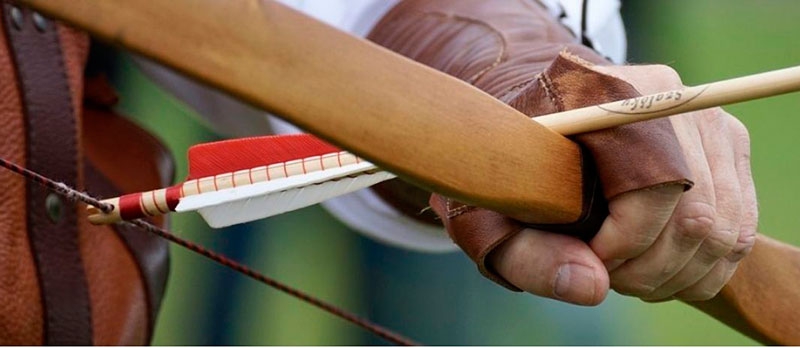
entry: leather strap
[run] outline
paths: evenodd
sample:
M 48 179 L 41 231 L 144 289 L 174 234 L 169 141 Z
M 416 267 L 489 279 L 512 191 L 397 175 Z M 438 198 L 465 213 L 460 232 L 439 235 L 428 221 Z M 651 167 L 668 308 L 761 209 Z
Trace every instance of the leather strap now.
M 77 134 L 78 130 L 62 55 L 57 27 L 54 22 L 47 20 L 32 11 L 3 2 L 4 24 L 16 68 L 26 118 L 27 162 L 30 169 L 74 187 L 79 187 Z M 77 207 L 63 202 L 61 198 L 34 183 L 27 183 L 27 211 L 28 231 L 37 267 L 45 319 L 43 343 L 49 345 L 92 345 L 92 322 L 88 286 L 80 255 L 77 222 Z

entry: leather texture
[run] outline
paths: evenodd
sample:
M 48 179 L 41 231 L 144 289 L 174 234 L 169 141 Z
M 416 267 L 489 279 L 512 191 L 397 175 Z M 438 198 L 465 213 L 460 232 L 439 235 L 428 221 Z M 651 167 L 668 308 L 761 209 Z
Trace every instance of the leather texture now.
M 62 214 L 67 210 L 73 218 L 57 220 L 66 225 L 47 232 L 47 241 L 53 252 L 33 247 L 32 227 L 50 221 L 37 204 L 44 202 L 27 193 L 24 179 L 8 171 L 0 171 L 0 177 L 5 189 L 0 194 L 0 344 L 13 345 L 72 344 L 141 345 L 149 342 L 164 290 L 168 269 L 168 243 L 143 231 L 88 224 L 84 207 L 62 200 Z M 89 44 L 88 37 L 83 33 L 45 19 L 22 8 L 11 10 L 10 2 L 2 1 L 4 28 L 0 36 L 0 156 L 24 166 L 38 165 L 37 170 L 82 190 L 95 193 L 148 190 L 169 185 L 172 181 L 172 158 L 160 142 L 135 125 L 113 113 L 111 107 L 117 98 L 102 78 L 83 79 Z M 60 260 L 67 249 L 61 239 L 70 237 L 74 261 L 83 270 L 82 275 L 42 268 L 34 253 L 48 260 Z M 11 11 L 21 15 L 23 27 L 34 38 L 10 37 L 18 34 L 10 31 L 21 29 L 12 16 Z M 35 130 L 26 119 L 33 113 L 45 114 L 44 129 L 40 123 Z M 25 149 L 30 146 L 51 152 L 34 158 Z M 36 67 L 31 76 L 23 76 L 16 70 L 29 69 Z M 67 289 L 52 288 L 52 282 L 69 285 Z M 71 179 L 52 172 L 63 168 Z M 76 294 L 76 283 L 84 283 L 82 293 Z M 59 101 L 30 100 L 34 97 L 45 99 L 57 97 Z M 65 114 L 73 114 L 73 119 L 67 122 L 61 117 Z M 28 51 L 20 57 L 20 46 Z M 43 31 L 34 21 L 45 24 Z M 46 38 L 47 44 L 37 41 Z
M 86 191 L 101 197 L 114 197 L 126 192 L 139 192 L 167 186 L 173 182 L 174 164 L 172 156 L 158 139 L 124 118 L 114 114 L 107 103 L 117 100 L 102 77 L 87 78 L 83 134 L 84 152 L 86 159 Z M 108 226 L 97 226 L 87 224 L 86 228 L 100 235 L 108 235 L 121 243 L 107 250 L 127 257 L 116 261 L 124 264 L 108 266 L 100 258 L 91 270 L 102 274 L 107 281 L 97 282 L 110 287 L 107 293 L 122 293 L 136 291 L 142 294 L 133 301 L 109 301 L 108 306 L 97 314 L 119 324 L 109 329 L 108 339 L 103 341 L 96 336 L 96 344 L 118 344 L 116 342 L 149 342 L 166 286 L 169 269 L 169 250 L 167 241 L 128 225 L 113 225 L 115 233 L 108 233 Z M 126 340 L 113 332 L 121 332 L 133 324 L 142 325 L 138 340 Z M 106 91 L 99 94 L 112 98 L 90 99 L 91 89 Z M 166 217 L 156 217 L 149 221 L 160 226 L 167 226 Z M 137 306 L 137 311 L 124 312 L 119 307 L 124 305 Z M 121 268 L 132 272 L 118 272 Z
M 3 190 L 0 190 L 0 343 L 10 345 L 43 344 L 43 310 L 39 292 L 39 282 L 27 232 L 26 213 L 26 181 L 21 177 L 9 171 L 0 171 L 0 180 L 3 184 Z M 24 166 L 27 165 L 25 144 L 25 124 L 20 93 L 16 83 L 16 73 L 8 45 L 8 41 L 4 29 L 0 38 L 0 155 L 9 160 Z M 3 8 L 4 22 L 6 14 Z
M 75 188 L 79 181 L 78 126 L 63 61 L 59 36 L 56 26 L 40 17 L 38 21 L 34 21 L 34 13 L 24 8 L 15 8 L 9 4 L 4 5 L 4 27 L 8 37 L 20 87 L 25 117 L 27 168 Z M 28 182 L 26 190 L 28 234 L 35 259 L 41 294 L 45 309 L 44 343 L 56 345 L 86 345 L 92 343 L 92 322 L 88 287 L 79 249 L 77 207 L 67 203 L 60 197 L 34 182 Z
M 592 64 L 610 64 L 594 51 L 577 43 L 570 32 L 554 21 L 542 5 L 533 1 L 511 0 L 446 0 L 440 1 L 404 0 L 382 18 L 370 34 L 369 39 L 396 52 L 470 83 L 529 116 L 535 116 L 637 96 L 635 88 L 626 82 L 593 70 Z M 655 120 L 577 136 L 575 139 L 590 156 L 584 156 L 584 215 L 575 224 L 559 226 L 532 226 L 570 234 L 588 240 L 595 234 L 607 212 L 605 200 L 625 192 L 663 185 L 682 185 L 686 189 L 691 188 L 690 174 L 669 120 Z M 498 213 L 462 204 L 434 194 L 429 204 L 441 219 L 451 237 L 476 263 L 482 274 L 509 289 L 519 290 L 495 273 L 487 263 L 487 257 L 494 248 L 524 228 L 522 224 Z M 599 175 L 601 186 L 594 185 L 594 175 Z

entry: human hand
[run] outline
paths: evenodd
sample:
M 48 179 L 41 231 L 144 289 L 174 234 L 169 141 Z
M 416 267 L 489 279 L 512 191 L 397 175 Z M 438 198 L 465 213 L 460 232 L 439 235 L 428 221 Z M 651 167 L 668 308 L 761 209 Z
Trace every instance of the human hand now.
M 598 304 L 604 299 L 609 288 L 648 301 L 661 301 L 675 298 L 687 301 L 706 300 L 716 295 L 733 274 L 739 262 L 751 249 L 755 241 L 757 214 L 755 191 L 750 171 L 748 134 L 741 122 L 718 108 L 671 117 L 671 121 L 696 185 L 688 193 L 676 184 L 628 192 L 614 197 L 609 202 L 609 214 L 598 233 L 588 245 L 574 238 L 532 229 L 524 229 L 494 249 L 488 257 L 490 266 L 509 282 L 523 290 L 539 295 L 585 305 Z M 627 80 L 644 95 L 683 87 L 674 70 L 664 66 L 607 66 L 595 67 L 598 71 Z
M 483 274 L 502 285 L 569 302 L 588 305 L 601 303 L 610 288 L 651 301 L 673 298 L 696 300 L 713 296 L 731 276 L 738 261 L 754 244 L 756 217 L 755 196 L 749 171 L 747 133 L 739 122 L 717 109 L 673 118 L 672 122 L 662 119 L 579 136 L 575 138 L 593 156 L 605 196 L 610 198 L 610 215 L 589 245 L 573 237 L 531 229 L 504 215 L 476 207 L 468 207 L 435 194 L 429 202 L 454 240 L 473 260 Z M 664 66 L 626 67 L 602 67 L 608 62 L 589 48 L 575 44 L 574 37 L 550 16 L 544 8 L 522 2 L 498 1 L 488 7 L 485 1 L 437 1 L 407 0 L 394 7 L 375 27 L 368 37 L 376 43 L 471 84 L 531 117 L 630 97 L 636 95 L 682 87 L 676 74 Z M 694 189 L 684 194 L 690 176 L 697 181 Z

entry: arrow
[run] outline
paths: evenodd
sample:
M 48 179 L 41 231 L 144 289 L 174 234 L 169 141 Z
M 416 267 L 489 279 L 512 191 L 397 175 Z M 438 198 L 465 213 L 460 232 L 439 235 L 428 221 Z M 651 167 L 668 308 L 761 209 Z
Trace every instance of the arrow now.
M 127 195 L 104 201 L 116 207 L 111 213 L 105 213 L 94 207 L 89 207 L 89 219 L 94 223 L 110 223 L 172 212 L 198 211 L 210 226 L 217 228 L 251 221 L 298 209 L 390 179 L 395 176 L 356 156 L 307 134 L 250 138 L 196 145 L 189 150 L 190 179 L 185 183 L 164 189 Z M 643 96 L 536 117 L 534 121 L 566 136 L 723 105 L 800 90 L 800 66 L 783 69 Z

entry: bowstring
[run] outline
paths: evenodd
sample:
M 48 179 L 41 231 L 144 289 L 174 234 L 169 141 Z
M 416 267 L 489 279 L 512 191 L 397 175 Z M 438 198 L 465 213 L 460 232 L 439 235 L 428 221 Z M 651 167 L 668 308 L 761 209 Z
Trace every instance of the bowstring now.
M 199 245 L 143 220 L 134 220 L 120 223 L 133 225 L 167 240 L 253 279 L 354 324 L 394 344 L 407 346 L 418 345 L 418 343 L 386 328 L 299 290 L 265 275 L 245 265 Z M 86 193 L 74 189 L 63 183 L 56 181 L 0 157 L 0 166 L 5 168 L 45 187 L 55 193 L 73 202 L 81 202 L 96 207 L 105 213 L 111 212 L 114 208 L 112 204 L 107 203 Z

